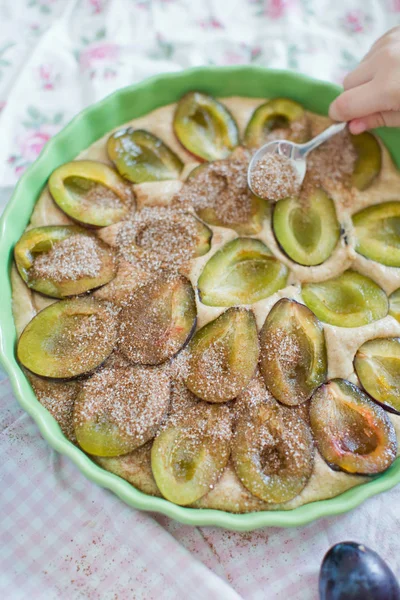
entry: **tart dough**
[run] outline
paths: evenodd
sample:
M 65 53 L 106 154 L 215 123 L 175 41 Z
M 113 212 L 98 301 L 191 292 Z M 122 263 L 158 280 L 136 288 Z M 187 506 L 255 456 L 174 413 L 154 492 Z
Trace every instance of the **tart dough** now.
M 288 297 L 301 301 L 300 283 L 327 280 L 350 267 L 372 278 L 389 294 L 400 286 L 400 268 L 392 268 L 364 258 L 356 253 L 351 245 L 352 240 L 351 215 L 369 205 L 395 199 L 396 192 L 400 187 L 400 174 L 395 167 L 386 148 L 382 145 L 382 170 L 376 181 L 365 191 L 352 190 L 346 193 L 334 187 L 326 187 L 326 191 L 334 200 L 339 221 L 344 232 L 330 258 L 321 265 L 306 267 L 296 264 L 280 251 L 272 232 L 270 220 L 266 220 L 264 228 L 255 238 L 262 240 L 278 258 L 290 268 L 291 273 L 288 286 L 268 298 L 251 305 L 260 329 L 269 311 L 279 298 Z M 239 513 L 264 510 L 291 509 L 307 503 L 336 496 L 348 489 L 368 481 L 368 477 L 348 474 L 330 469 L 316 450 L 313 474 L 304 489 L 297 497 L 283 505 L 269 505 L 250 494 L 237 477 L 231 463 L 212 490 L 193 504 L 197 508 L 210 508 Z M 356 328 L 340 328 L 324 324 L 328 355 L 329 377 L 340 377 L 357 382 L 352 363 L 355 352 L 363 342 L 373 337 L 400 336 L 400 325 L 391 315 L 371 324 Z M 147 444 L 128 455 L 111 458 L 91 457 L 102 467 L 124 478 L 146 494 L 160 496 L 151 471 L 150 457 L 151 443 Z M 133 127 L 147 129 L 167 143 L 185 164 L 181 180 L 198 164 L 178 142 L 173 134 L 172 122 L 175 105 L 167 105 L 126 124 Z M 11 276 L 13 293 L 13 314 L 18 335 L 38 311 L 57 300 L 44 297 L 32 291 L 26 286 L 13 265 Z M 151 182 L 134 185 L 138 207 L 169 204 L 182 185 L 182 180 Z M 47 188 L 42 193 L 35 207 L 28 227 L 72 223 L 70 219 L 56 206 Z M 95 292 L 98 297 L 111 298 L 136 285 L 137 275 L 132 265 L 121 263 L 115 280 Z M 195 286 L 204 265 L 222 245 L 238 236 L 234 231 L 210 226 L 213 231 L 212 249 L 205 256 L 192 260 L 189 278 Z M 254 109 L 267 100 L 237 97 L 221 98 L 235 118 L 242 134 Z M 76 157 L 102 161 L 110 165 L 106 152 L 106 142 L 110 132 Z M 203 306 L 197 299 L 198 328 L 214 319 L 227 309 Z M 98 235 L 111 245 L 115 245 L 119 224 L 99 230 Z M 331 124 L 330 119 L 308 112 L 313 130 L 320 130 Z M 400 417 L 387 412 L 395 428 L 397 437 L 400 442 Z M 351 242 L 345 245 L 344 236 Z

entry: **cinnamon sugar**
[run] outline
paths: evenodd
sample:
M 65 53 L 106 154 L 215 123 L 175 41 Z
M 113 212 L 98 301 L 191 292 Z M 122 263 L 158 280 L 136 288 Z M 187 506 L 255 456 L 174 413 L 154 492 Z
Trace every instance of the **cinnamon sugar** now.
M 55 382 L 39 378 L 30 374 L 29 379 L 38 400 L 50 413 L 58 423 L 63 433 L 71 442 L 76 443 L 76 438 L 73 423 L 73 412 L 75 400 L 79 390 L 79 384 L 76 382 Z
M 40 279 L 50 279 L 56 282 L 60 282 L 68 280 L 75 280 L 83 278 L 93 278 L 98 276 L 101 272 L 102 262 L 100 253 L 102 248 L 98 240 L 93 236 L 82 234 L 74 234 L 56 243 L 55 243 L 51 249 L 38 255 L 34 260 L 31 274 L 33 278 Z
M 350 184 L 350 177 L 353 172 L 357 155 L 351 140 L 349 132 L 346 130 L 336 135 L 313 151 L 307 157 L 307 169 L 306 178 L 308 183 L 312 185 L 326 185 L 327 183 L 335 186 L 344 185 L 348 187 Z
M 119 315 L 120 326 L 119 335 L 119 344 L 121 351 L 131 362 L 145 364 L 158 364 L 170 358 L 180 350 L 195 323 L 196 316 L 194 300 L 194 293 L 188 281 L 182 276 L 173 276 L 165 273 L 140 286 L 122 302 L 122 309 Z M 175 298 L 180 294 L 182 299 L 185 293 L 186 299 L 181 301 L 181 306 L 185 306 L 185 316 L 187 323 L 179 320 L 172 307 Z M 192 294 L 192 305 L 188 296 L 189 290 Z
M 266 387 L 263 378 L 257 369 L 256 374 L 245 389 L 241 393 L 232 403 L 232 414 L 235 421 L 237 421 L 240 417 L 252 415 L 257 410 L 261 403 L 275 403 L 275 400 Z
M 262 198 L 274 201 L 291 196 L 297 196 L 300 187 L 299 176 L 293 162 L 285 156 L 274 153 L 268 153 L 259 160 L 255 166 L 252 174 L 251 183 L 253 189 L 256 194 Z
M 226 398 L 234 398 L 243 388 L 243 382 L 241 374 L 241 363 L 245 361 L 244 357 L 235 356 L 235 368 L 231 368 L 229 356 L 229 349 L 224 339 L 210 340 L 207 347 L 203 348 L 201 352 L 190 352 L 190 346 L 187 352 L 185 369 L 187 374 L 186 381 L 190 382 L 192 389 L 201 391 L 201 395 L 209 401 L 218 402 L 226 402 Z
M 57 342 L 55 345 L 53 339 L 49 340 L 49 344 L 51 344 L 51 350 L 54 356 L 59 358 L 63 357 L 67 358 L 73 355 L 80 356 L 83 361 L 88 354 L 91 354 L 91 348 L 93 344 L 97 347 L 99 343 L 107 344 L 105 339 L 100 340 L 103 333 L 106 337 L 108 330 L 107 323 L 104 322 L 103 315 L 95 313 L 84 316 L 80 314 L 70 316 L 58 335 Z
M 264 431 L 265 437 L 261 436 L 261 445 L 263 449 L 272 442 L 274 447 L 278 447 L 281 470 L 277 472 L 284 478 L 286 473 L 292 473 L 300 479 L 305 477 L 304 486 L 308 477 L 311 473 L 312 467 L 312 448 L 311 433 L 308 427 L 295 411 L 287 407 L 278 406 L 278 411 L 275 418 L 267 424 L 267 430 Z M 302 465 L 305 472 L 301 473 Z
M 168 269 L 176 272 L 190 260 L 196 253 L 196 248 L 198 241 L 198 224 L 194 216 L 186 211 L 178 208 L 162 207 L 144 207 L 141 211 L 137 212 L 132 219 L 124 223 L 118 236 L 118 243 L 121 254 L 126 261 L 136 264 L 146 271 L 155 272 L 161 269 Z
M 313 442 L 309 427 L 296 411 L 291 408 L 281 406 L 276 400 L 272 399 L 267 402 L 259 401 L 258 408 L 249 415 L 243 415 L 239 421 L 236 432 L 236 442 L 239 446 L 236 451 L 235 462 L 240 461 L 247 456 L 251 456 L 254 463 L 258 465 L 259 477 L 253 477 L 251 492 L 258 497 L 273 503 L 283 503 L 298 495 L 305 486 L 312 472 L 313 466 Z
M 45 350 L 54 356 L 58 363 L 73 371 L 80 373 L 88 372 L 97 367 L 101 360 L 107 358 L 107 349 L 110 355 L 117 342 L 117 326 L 115 308 L 111 303 L 93 303 L 93 308 L 91 312 L 91 299 L 80 299 L 71 301 L 72 310 L 66 309 L 59 320 L 58 325 L 54 328 L 53 333 L 44 339 Z
M 220 226 L 231 227 L 248 222 L 252 215 L 253 205 L 253 198 L 247 184 L 247 170 L 250 156 L 243 150 L 228 159 L 214 162 L 203 166 L 196 175 L 186 181 L 181 191 L 174 199 L 174 205 L 192 207 L 201 218 L 206 211 Z
M 264 344 L 263 349 L 263 354 L 276 354 L 279 358 L 279 362 L 283 372 L 292 372 L 301 359 L 302 354 L 298 338 L 293 332 L 291 332 L 284 328 L 274 328 L 274 334 L 272 338 L 268 344 Z
M 78 176 L 74 176 L 68 177 L 63 181 L 65 185 L 73 194 L 77 193 L 83 206 L 90 206 L 91 208 L 95 205 L 100 208 L 107 209 L 112 209 L 121 208 L 123 205 L 121 198 L 110 188 L 100 183 Z
M 123 368 L 102 368 L 83 384 L 83 391 L 76 405 L 75 414 L 75 427 L 91 422 L 100 426 L 105 424 L 112 427 L 116 427 L 121 435 L 135 445 L 140 446 L 153 437 L 164 418 L 168 409 L 170 398 L 170 381 L 166 370 L 161 367 L 130 366 Z
M 191 391 L 187 389 L 182 380 L 173 380 L 172 387 L 171 411 L 162 428 L 176 427 L 182 430 L 187 438 L 198 440 L 199 444 L 202 444 L 205 437 L 212 440 L 215 443 L 220 442 L 229 443 L 232 436 L 231 414 L 229 406 L 225 404 L 218 404 L 212 405 L 196 397 Z
M 309 122 L 307 116 L 302 119 L 297 119 L 289 123 L 288 126 L 275 127 L 268 131 L 264 136 L 263 143 L 267 143 L 271 141 L 286 139 L 300 144 L 309 138 Z
M 212 395 L 222 386 L 225 386 L 228 378 L 232 387 L 235 387 L 235 376 L 234 372 L 227 372 L 227 366 L 229 363 L 229 350 L 225 341 L 218 338 L 214 340 L 210 340 L 209 344 L 197 358 L 194 368 L 197 375 L 201 377 L 203 391 L 207 396 Z M 196 376 L 193 372 L 195 378 Z

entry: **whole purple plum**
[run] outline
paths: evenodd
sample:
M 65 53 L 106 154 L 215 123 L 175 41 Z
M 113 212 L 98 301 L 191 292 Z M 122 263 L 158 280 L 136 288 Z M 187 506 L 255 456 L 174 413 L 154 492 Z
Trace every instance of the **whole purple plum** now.
M 326 553 L 321 566 L 319 581 L 319 588 L 320 600 L 400 600 L 400 589 L 395 576 L 383 559 L 375 552 L 361 544 L 353 542 L 342 542 L 335 545 Z

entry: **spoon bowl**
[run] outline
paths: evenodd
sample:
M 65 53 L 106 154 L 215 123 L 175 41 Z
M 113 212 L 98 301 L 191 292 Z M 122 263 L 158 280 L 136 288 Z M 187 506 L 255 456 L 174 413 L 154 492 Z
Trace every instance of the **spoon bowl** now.
M 252 184 L 253 176 L 257 169 L 258 163 L 268 154 L 276 154 L 284 157 L 291 161 L 292 165 L 296 171 L 298 176 L 298 185 L 302 184 L 307 169 L 306 158 L 309 152 L 310 152 L 332 137 L 345 129 L 347 123 L 343 122 L 331 126 L 309 141 L 303 144 L 299 144 L 286 140 L 275 140 L 264 145 L 254 154 L 249 164 L 247 173 L 248 185 L 251 191 L 255 193 Z

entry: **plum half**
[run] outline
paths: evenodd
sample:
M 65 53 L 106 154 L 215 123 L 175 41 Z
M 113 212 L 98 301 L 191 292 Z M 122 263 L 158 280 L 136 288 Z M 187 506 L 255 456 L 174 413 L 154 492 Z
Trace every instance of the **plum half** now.
M 161 364 L 179 352 L 187 342 L 194 331 L 197 316 L 194 290 L 188 280 L 182 276 L 170 276 L 166 274 L 161 274 L 143 285 L 136 289 L 124 303 L 119 316 L 119 347 L 122 353 L 133 363 L 152 365 Z
M 211 226 L 227 227 L 235 230 L 240 235 L 253 235 L 259 233 L 262 228 L 263 222 L 268 213 L 268 207 L 266 201 L 254 195 L 249 193 L 249 213 L 248 218 L 244 221 L 240 221 L 232 222 L 231 220 L 227 221 L 226 217 L 221 215 L 221 211 L 216 207 L 206 207 L 195 210 L 198 217 Z
M 227 465 L 230 454 L 231 429 L 229 411 L 227 407 L 223 406 L 209 405 L 200 401 L 196 406 L 190 408 L 182 415 L 173 415 L 156 438 L 152 446 L 151 457 L 152 471 L 157 485 L 164 497 L 176 504 L 183 505 L 191 504 L 209 492 L 213 487 Z
M 268 203 L 250 192 L 247 182 L 247 170 L 249 159 L 248 153 L 239 147 L 229 159 L 201 164 L 195 168 L 190 174 L 177 198 L 179 202 L 193 207 L 194 211 L 201 220 L 210 225 L 229 228 L 235 230 L 238 234 L 247 236 L 259 233 L 262 229 L 264 221 L 269 213 Z
M 255 109 L 246 128 L 244 140 L 246 145 L 252 148 L 258 148 L 271 139 L 271 134 L 275 133 L 280 139 L 288 139 L 297 143 L 304 143 L 308 139 L 310 134 L 308 121 L 306 113 L 303 107 L 299 103 L 287 98 L 275 98 L 263 104 Z
M 187 350 L 188 354 L 185 375 L 186 386 L 198 397 L 209 402 L 226 402 L 238 396 L 249 383 L 256 370 L 259 354 L 259 347 L 256 323 L 253 312 L 243 308 L 230 308 L 215 319 L 198 330 L 190 342 Z
M 396 290 L 389 296 L 389 314 L 393 317 L 400 323 L 400 288 Z
M 365 132 L 358 135 L 350 135 L 353 146 L 357 156 L 351 179 L 351 185 L 362 191 L 369 187 L 380 172 L 382 160 L 382 153 L 379 143 L 372 133 Z
M 136 365 L 119 368 L 103 368 L 85 382 L 75 401 L 74 412 L 74 427 L 77 440 L 85 452 L 99 456 L 117 456 L 129 453 L 153 438 L 165 416 L 170 402 L 170 380 L 165 371 L 158 367 L 145 367 Z
M 19 273 L 29 288 L 48 296 L 58 298 L 81 294 L 90 290 L 106 284 L 115 277 L 117 267 L 113 250 L 104 242 L 80 226 L 59 225 L 57 226 L 46 226 L 30 229 L 24 233 L 16 245 L 14 251 L 15 260 Z
M 176 108 L 173 121 L 174 132 L 181 144 L 191 153 L 200 159 L 211 161 L 223 159 L 229 156 L 233 150 L 239 143 L 239 134 L 237 125 L 232 115 L 224 105 L 211 96 L 194 90 L 188 93 L 180 99 Z
M 212 230 L 191 213 L 183 209 L 167 207 L 147 207 L 136 213 L 132 220 L 127 221 L 120 229 L 117 242 L 121 253 L 128 262 L 138 263 L 144 271 L 158 271 L 162 268 L 178 270 L 185 265 L 193 258 L 204 255 L 211 249 Z
M 150 182 L 174 179 L 179 179 L 183 166 L 182 161 L 163 141 L 153 134 L 144 130 L 135 130 L 131 127 L 114 132 L 110 137 L 107 144 L 108 156 L 115 165 L 120 175 L 134 183 Z
M 385 408 L 390 411 L 400 414 L 400 338 L 396 337 L 389 338 L 378 338 L 365 342 L 358 350 L 355 356 L 354 363 L 355 370 L 359 380 L 365 391 Z
M 127 215 L 132 206 L 133 197 L 131 188 L 114 169 L 100 162 L 88 160 L 77 160 L 58 167 L 51 175 L 48 182 L 50 192 L 57 205 L 70 217 L 74 220 L 89 227 L 105 227 L 120 221 Z
M 260 403 L 258 407 L 250 413 L 243 414 L 238 420 L 232 446 L 232 458 L 236 473 L 244 486 L 255 496 L 269 503 L 284 503 L 296 497 L 305 487 L 312 473 L 314 449 L 312 437 L 309 427 L 295 410 L 281 406 L 275 400 Z
M 320 320 L 335 326 L 344 327 L 357 327 L 365 325 L 386 316 L 388 312 L 388 299 L 384 291 L 371 279 L 352 270 L 348 270 L 338 276 L 326 281 L 315 283 L 307 283 L 302 286 L 302 296 L 306 305 L 311 309 Z
M 199 295 L 202 303 L 211 306 L 231 306 L 239 304 L 251 304 L 269 296 L 286 285 L 288 274 L 288 268 L 280 262 L 260 240 L 248 238 L 238 238 L 226 244 L 212 256 L 205 266 L 198 280 Z
M 78 298 L 56 302 L 39 312 L 28 324 L 22 333 L 17 346 L 17 356 L 20 363 L 30 371 L 39 376 L 57 379 L 71 379 L 83 374 L 91 372 L 105 361 L 114 349 L 117 341 L 117 329 L 115 318 L 107 305 L 91 298 Z
M 204 255 L 208 253 L 211 248 L 211 242 L 213 234 L 210 228 L 195 217 L 193 217 L 196 231 L 197 233 L 196 238 L 196 242 L 194 252 L 195 257 L 199 257 Z
M 340 229 L 333 200 L 327 195 L 323 189 L 319 188 L 312 191 L 308 198 L 300 200 L 294 197 L 290 197 L 279 200 L 274 207 L 272 224 L 275 236 L 279 244 L 288 257 L 297 263 L 306 266 L 319 265 L 329 258 L 337 244 L 340 236 Z
M 400 201 L 389 201 L 381 204 L 370 206 L 360 211 L 353 216 L 353 222 L 355 230 L 356 246 L 356 251 L 367 258 L 391 267 L 400 267 Z
M 311 400 L 310 413 L 310 422 L 316 444 L 322 456 L 331 468 L 357 474 L 372 475 L 385 471 L 393 462 L 396 457 L 397 447 L 397 442 L 395 430 L 386 412 L 379 405 L 374 402 L 359 388 L 350 382 L 343 379 L 333 379 L 322 385 L 314 394 Z
M 317 387 L 325 381 L 327 376 L 327 354 L 324 334 L 322 325 L 309 308 L 293 300 L 283 298 L 275 304 L 266 319 L 260 333 L 260 367 L 266 386 L 276 399 L 285 404 L 291 406 L 300 404 L 309 399 Z

